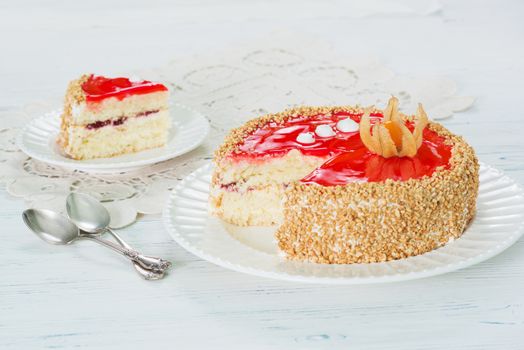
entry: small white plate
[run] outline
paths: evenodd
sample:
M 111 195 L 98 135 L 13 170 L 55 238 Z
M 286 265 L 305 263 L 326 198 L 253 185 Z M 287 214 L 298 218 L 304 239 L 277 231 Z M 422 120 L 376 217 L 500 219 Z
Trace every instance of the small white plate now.
M 208 198 L 212 167 L 209 163 L 200 168 L 182 181 L 173 189 L 164 212 L 164 221 L 168 230 L 175 241 L 190 252 L 201 258 L 226 268 L 254 275 L 292 281 L 334 284 L 362 284 L 390 282 L 415 279 L 442 274 L 470 266 L 490 258 L 511 246 L 524 232 L 524 191 L 516 182 L 498 170 L 482 164 L 480 171 L 480 186 L 476 217 L 464 234 L 458 239 L 436 250 L 410 258 L 382 263 L 338 265 L 318 264 L 306 262 L 289 261 L 279 255 L 273 236 L 275 228 L 261 227 L 242 228 L 227 224 L 218 219 L 208 215 Z
M 53 111 L 34 119 L 23 129 L 18 138 L 18 144 L 20 149 L 29 156 L 40 161 L 63 167 L 90 172 L 120 172 L 167 160 L 191 151 L 201 144 L 205 139 L 209 131 L 209 123 L 205 117 L 192 109 L 178 104 L 170 104 L 170 114 L 172 121 L 172 127 L 168 136 L 167 144 L 163 147 L 115 157 L 86 160 L 74 160 L 64 155 L 56 144 L 56 140 L 59 132 L 61 110 Z

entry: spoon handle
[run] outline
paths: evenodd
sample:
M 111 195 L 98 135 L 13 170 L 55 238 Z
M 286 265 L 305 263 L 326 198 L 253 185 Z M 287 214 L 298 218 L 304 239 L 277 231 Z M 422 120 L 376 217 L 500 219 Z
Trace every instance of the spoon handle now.
M 163 260 L 158 265 L 156 260 L 142 255 L 136 251 L 132 249 L 123 248 L 115 243 L 99 238 L 95 236 L 86 235 L 82 235 L 81 238 L 88 239 L 94 241 L 115 251 L 126 257 L 131 260 L 137 262 L 141 266 L 146 269 L 150 270 L 154 272 L 163 272 L 168 269 L 171 265 L 171 263 L 167 261 Z
M 141 276 L 146 280 L 159 280 L 163 278 L 164 278 L 164 272 L 157 272 L 143 268 L 140 264 L 134 261 L 133 260 L 133 265 L 138 274 Z
M 106 231 L 110 233 L 121 246 L 127 249 L 133 249 L 130 245 L 121 238 L 116 232 L 109 228 L 107 228 Z
M 149 265 L 150 264 L 157 265 L 159 269 L 163 271 L 167 269 L 171 266 L 171 263 L 161 258 L 148 256 L 147 256 L 140 253 L 139 254 L 143 259 L 147 259 Z M 116 232 L 109 228 L 105 229 L 114 237 L 117 242 L 125 248 L 131 250 L 135 251 L 137 250 L 132 247 L 119 236 Z
M 160 279 L 164 277 L 164 272 L 155 272 L 151 270 L 144 269 L 138 262 L 134 261 L 133 260 L 133 264 L 137 273 L 144 277 L 147 280 L 156 280 Z M 123 247 L 130 250 L 135 250 L 131 246 L 120 237 L 116 232 L 109 228 L 105 230 L 110 233 L 117 242 Z M 157 261 L 158 266 L 162 263 L 162 259 L 158 258 L 149 257 L 149 258 L 158 260 Z

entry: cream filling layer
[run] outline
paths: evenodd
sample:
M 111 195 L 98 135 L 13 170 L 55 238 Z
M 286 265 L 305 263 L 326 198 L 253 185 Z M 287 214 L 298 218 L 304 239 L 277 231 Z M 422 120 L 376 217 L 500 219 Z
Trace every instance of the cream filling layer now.
M 88 129 L 84 126 L 79 126 L 71 125 L 68 129 L 68 142 L 65 152 L 72 157 L 76 159 L 86 159 L 104 157 L 108 157 L 121 154 L 136 152 L 142 150 L 161 146 L 166 143 L 170 124 L 170 119 L 168 111 L 160 111 L 145 117 L 129 118 L 122 125 L 102 127 L 95 129 Z
M 270 185 L 263 188 L 250 190 L 245 192 L 231 191 L 226 191 L 220 188 L 212 188 L 210 197 L 211 207 L 213 214 L 220 217 L 230 223 L 242 226 L 260 225 L 265 226 L 281 223 L 283 218 L 283 213 L 282 202 L 285 190 L 283 186 L 274 185 Z
M 292 150 L 285 155 L 278 157 L 265 157 L 258 159 L 225 159 L 218 166 L 217 173 L 219 174 L 218 183 L 224 187 L 235 185 L 244 189 L 251 188 L 256 188 L 260 186 L 266 186 L 270 184 L 283 185 L 300 179 L 307 175 L 326 161 L 328 159 L 324 157 L 305 156 L 299 150 Z
M 72 105 L 72 115 L 71 124 L 77 125 L 90 124 L 100 121 L 113 120 L 117 120 L 123 117 L 134 116 L 148 111 L 163 110 L 168 109 L 169 101 L 169 94 L 167 90 L 148 94 L 131 95 L 121 100 L 114 97 L 108 98 L 96 103 L 88 103 L 84 102 Z

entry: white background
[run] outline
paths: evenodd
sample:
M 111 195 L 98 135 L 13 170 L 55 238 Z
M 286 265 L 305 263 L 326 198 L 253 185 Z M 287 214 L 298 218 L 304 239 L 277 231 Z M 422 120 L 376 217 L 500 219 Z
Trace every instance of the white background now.
M 524 243 L 523 239 L 498 257 L 468 269 L 435 278 L 385 285 L 340 287 L 286 283 L 231 272 L 195 258 L 170 240 L 158 217 L 142 217 L 137 224 L 122 231 L 123 236 L 145 252 L 170 258 L 177 264 L 168 278 L 159 282 L 140 281 L 126 261 L 87 241 L 68 247 L 47 246 L 24 228 L 20 215 L 25 205 L 2 192 L 0 196 L 0 258 L 0 349 L 71 348 L 226 348 L 349 349 L 524 349 Z M 288 30 L 324 40 L 346 54 L 354 52 L 376 55 L 396 72 L 410 76 L 446 75 L 458 83 L 460 94 L 476 96 L 475 107 L 446 121 L 445 125 L 463 136 L 475 147 L 480 159 L 524 183 L 523 87 L 524 69 L 524 3 L 517 1 L 442 1 L 442 9 L 428 16 L 402 11 L 390 4 L 387 12 L 362 17 L 355 13 L 356 4 L 337 1 L 114 1 L 0 1 L 0 110 L 15 110 L 32 101 L 60 98 L 68 81 L 84 72 L 119 73 L 162 65 L 174 57 L 203 53 L 265 36 L 277 30 Z

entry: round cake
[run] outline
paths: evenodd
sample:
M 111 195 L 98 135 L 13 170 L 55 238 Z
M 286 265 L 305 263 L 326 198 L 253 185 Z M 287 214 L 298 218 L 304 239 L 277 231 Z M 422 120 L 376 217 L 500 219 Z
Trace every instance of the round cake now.
M 257 118 L 232 131 L 215 154 L 215 169 L 212 178 L 210 200 L 212 213 L 228 223 L 245 226 L 264 225 L 279 225 L 275 235 L 279 248 L 288 258 L 324 263 L 366 263 L 393 260 L 421 254 L 437 248 L 460 236 L 474 216 L 478 187 L 478 161 L 472 148 L 460 137 L 453 134 L 439 124 L 429 121 L 421 105 L 414 116 L 407 116 L 398 112 L 398 99 L 392 97 L 384 110 L 349 106 L 333 107 L 301 107 Z

